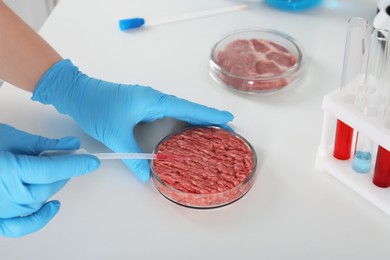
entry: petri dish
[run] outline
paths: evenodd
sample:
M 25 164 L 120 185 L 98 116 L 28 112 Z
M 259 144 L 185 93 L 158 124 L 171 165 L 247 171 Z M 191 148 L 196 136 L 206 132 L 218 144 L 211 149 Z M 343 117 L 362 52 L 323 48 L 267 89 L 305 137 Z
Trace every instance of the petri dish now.
M 245 29 L 233 32 L 223 36 L 218 40 L 212 48 L 209 64 L 209 71 L 212 78 L 221 85 L 238 92 L 250 94 L 277 91 L 296 84 L 303 77 L 306 66 L 306 57 L 302 46 L 292 37 L 279 31 L 255 28 L 256 29 Z
M 218 127 L 202 126 L 194 126 L 185 128 L 167 136 L 155 147 L 154 153 L 181 156 L 185 158 L 184 160 L 155 160 L 151 161 L 151 167 L 152 179 L 157 190 L 165 197 L 169 200 L 182 206 L 200 209 L 207 209 L 220 207 L 228 205 L 236 201 L 245 195 L 249 191 L 253 184 L 256 171 L 257 161 L 256 152 L 250 143 L 241 136 L 237 134 Z

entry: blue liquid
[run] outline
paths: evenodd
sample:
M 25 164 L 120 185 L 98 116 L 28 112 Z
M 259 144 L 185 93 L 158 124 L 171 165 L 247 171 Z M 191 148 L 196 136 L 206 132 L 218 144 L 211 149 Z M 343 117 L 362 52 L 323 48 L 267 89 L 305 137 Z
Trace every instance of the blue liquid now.
M 305 10 L 310 9 L 318 5 L 322 0 L 265 0 L 266 3 L 276 8 L 285 10 L 290 11 L 301 11 Z
M 371 169 L 371 163 L 372 157 L 370 152 L 367 152 L 357 151 L 354 158 L 353 163 L 353 168 L 356 172 L 361 173 L 368 173 Z

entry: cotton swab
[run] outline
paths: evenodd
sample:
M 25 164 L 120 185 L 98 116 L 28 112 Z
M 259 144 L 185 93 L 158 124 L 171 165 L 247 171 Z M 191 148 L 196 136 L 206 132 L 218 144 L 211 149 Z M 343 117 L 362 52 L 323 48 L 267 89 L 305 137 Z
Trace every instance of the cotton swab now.
M 119 26 L 122 31 L 124 31 L 145 26 L 151 27 L 154 26 L 183 21 L 200 18 L 215 15 L 231 12 L 244 10 L 248 8 L 248 4 L 242 4 L 240 5 L 232 6 L 223 8 L 207 10 L 197 12 L 181 14 L 173 16 L 166 17 L 159 20 L 153 21 L 147 21 L 143 18 L 137 17 L 135 18 L 123 19 L 119 21 Z

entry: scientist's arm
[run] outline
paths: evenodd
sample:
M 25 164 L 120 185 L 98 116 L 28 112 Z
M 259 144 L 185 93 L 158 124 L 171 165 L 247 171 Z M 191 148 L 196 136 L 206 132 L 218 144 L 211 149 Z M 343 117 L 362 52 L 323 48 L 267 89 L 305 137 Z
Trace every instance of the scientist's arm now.
M 0 1 L 0 35 L 6 38 L 6 47 L 0 47 L 0 76 L 5 80 L 33 93 L 32 99 L 39 102 L 52 105 L 61 113 L 68 115 L 74 119 L 85 132 L 111 149 L 116 152 L 142 152 L 134 137 L 134 127 L 141 122 L 149 122 L 166 117 L 170 117 L 198 125 L 225 125 L 233 119 L 233 115 L 227 111 L 223 111 L 195 103 L 170 95 L 165 94 L 147 86 L 114 83 L 90 77 L 82 72 L 69 60 L 63 59 L 41 38 L 30 29 Z M 150 168 L 147 160 L 124 160 L 126 164 L 139 179 L 145 181 L 150 178 Z M 142 46 L 133 46 L 133 48 L 142 48 Z
M 0 0 L 0 59 L 0 78 L 12 84 L 28 91 L 32 93 L 41 76 L 55 63 L 63 58 L 33 30 L 18 17 L 4 2 Z
M 0 236 L 13 237 L 20 237 L 34 232 L 45 226 L 57 213 L 61 205 L 57 200 L 47 201 L 67 183 L 69 179 L 79 176 L 94 170 L 99 166 L 99 161 L 94 156 L 62 156 L 50 158 L 37 156 L 42 150 L 71 149 L 77 149 L 80 145 L 79 139 L 72 137 L 68 137 L 60 139 L 49 139 L 20 131 L 10 126 L 0 123 Z M 37 34 L 17 16 L 0 0 L 0 78 L 32 93 L 38 81 L 46 71 L 62 58 Z

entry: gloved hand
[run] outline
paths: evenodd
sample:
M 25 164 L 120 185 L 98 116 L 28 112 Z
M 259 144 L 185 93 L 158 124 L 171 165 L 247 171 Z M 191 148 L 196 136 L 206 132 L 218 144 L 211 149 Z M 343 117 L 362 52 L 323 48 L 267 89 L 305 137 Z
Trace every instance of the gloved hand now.
M 233 119 L 232 113 L 221 111 L 184 100 L 171 95 L 167 95 L 149 87 L 134 85 L 128 85 L 116 84 L 92 78 L 82 73 L 68 60 L 62 60 L 57 63 L 45 73 L 38 83 L 33 95 L 32 99 L 45 104 L 52 104 L 60 112 L 71 116 L 86 133 L 103 143 L 112 150 L 116 152 L 142 152 L 134 137 L 133 128 L 140 122 L 149 122 L 166 117 L 171 117 L 197 125 L 224 125 Z M 126 164 L 139 179 L 146 181 L 150 176 L 150 166 L 145 160 L 125 160 Z
M 36 155 L 45 150 L 55 150 L 78 149 L 80 145 L 79 139 L 72 137 L 67 137 L 60 139 L 49 139 L 23 132 L 4 124 L 0 124 L 0 235 L 11 237 L 19 237 L 37 231 L 43 227 L 55 216 L 59 209 L 60 205 L 58 201 L 54 201 L 46 202 L 49 198 L 63 187 L 70 178 L 78 176 L 94 170 L 99 166 L 99 161 L 96 157 L 88 155 L 69 155 L 50 157 L 39 157 Z

